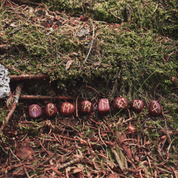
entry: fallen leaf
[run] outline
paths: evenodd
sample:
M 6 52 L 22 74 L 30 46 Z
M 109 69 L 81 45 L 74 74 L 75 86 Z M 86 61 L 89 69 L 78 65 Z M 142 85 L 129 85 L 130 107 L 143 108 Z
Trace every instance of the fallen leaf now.
M 122 151 L 118 146 L 116 149 L 117 150 L 111 149 L 115 156 L 115 158 L 119 166 L 122 171 L 126 168 L 127 168 L 127 161 Z
M 101 133 L 102 137 L 104 137 L 108 135 L 107 133 Z
M 17 144 L 16 151 L 17 158 L 18 156 L 20 159 L 24 159 L 28 157 L 31 158 L 33 158 L 31 156 L 33 152 L 33 149 L 30 143 L 26 141 L 22 141 L 24 142 Z
M 95 67 L 100 66 L 101 62 L 99 60 L 98 62 L 94 62 L 93 65 Z
M 77 167 L 74 167 L 72 172 L 75 174 L 83 171 L 82 170 L 82 169 Z
M 78 53 L 74 52 L 70 53 L 70 56 L 78 56 Z
M 6 101 L 6 106 L 9 108 L 12 104 L 14 100 L 14 96 L 15 95 L 11 94 L 10 95 Z
M 125 139 L 127 139 L 125 134 L 121 133 L 122 132 L 117 132 L 118 143 L 119 143 L 122 148 L 126 153 L 126 154 L 130 160 L 131 158 L 132 160 L 132 153 L 130 147 L 129 148 L 126 144 L 128 143 L 126 141 L 124 142 Z
M 70 67 L 70 65 L 75 61 L 73 60 L 69 60 L 66 65 L 66 69 L 67 71 Z
M 109 174 L 110 175 L 106 178 L 119 178 L 119 177 L 116 173 L 113 173 Z
M 178 82 L 178 79 L 174 77 L 172 77 L 172 81 L 176 83 Z

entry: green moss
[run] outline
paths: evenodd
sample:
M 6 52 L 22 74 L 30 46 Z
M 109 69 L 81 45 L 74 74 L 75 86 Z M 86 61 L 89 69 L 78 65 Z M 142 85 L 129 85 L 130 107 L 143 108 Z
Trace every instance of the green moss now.
M 159 3 L 155 1 L 148 0 L 146 4 L 136 1 L 123 2 L 117 1 L 96 1 L 91 7 L 87 9 L 83 7 L 83 12 L 81 2 L 76 0 L 76 4 L 71 1 L 62 1 L 58 0 L 55 5 L 49 0 L 46 5 L 54 5 L 59 11 L 59 5 L 61 9 L 75 13 L 75 9 L 80 9 L 83 14 L 93 19 L 94 27 L 94 42 L 88 59 L 85 64 L 83 62 L 87 55 L 90 46 L 86 46 L 86 42 L 90 44 L 93 33 L 93 26 L 89 21 L 85 22 L 80 21 L 77 17 L 63 17 L 64 21 L 71 19 L 50 33 L 50 29 L 45 26 L 45 19 L 41 22 L 32 23 L 31 19 L 18 19 L 18 15 L 1 8 L 0 25 L 1 25 L 0 32 L 5 34 L 0 37 L 0 41 L 10 46 L 8 51 L 2 52 L 0 59 L 2 63 L 8 66 L 13 66 L 27 74 L 47 73 L 51 81 L 58 80 L 58 87 L 64 89 L 69 84 L 69 86 L 75 86 L 78 79 L 92 84 L 96 78 L 100 78 L 102 82 L 113 83 L 117 80 L 119 80 L 119 85 L 118 90 L 122 89 L 120 94 L 126 94 L 132 87 L 131 96 L 141 87 L 141 91 L 153 91 L 159 82 L 161 87 L 156 91 L 170 97 L 171 93 L 175 93 L 174 89 L 178 85 L 172 81 L 172 77 L 178 78 L 177 73 L 178 69 L 176 51 L 176 40 L 167 38 L 166 35 L 177 37 L 173 30 L 177 30 L 176 20 L 177 16 L 177 4 L 172 1 L 167 2 L 167 4 Z M 7 24 L 1 19 L 8 18 L 13 18 L 19 21 L 16 24 L 17 28 L 23 27 L 23 29 L 13 34 L 14 28 L 10 27 L 5 30 L 2 28 Z M 128 2 L 132 8 L 132 22 L 126 22 L 125 9 Z M 89 29 L 89 33 L 85 36 L 81 38 L 76 35 L 85 23 L 85 28 Z M 69 60 L 74 61 L 66 71 L 66 65 Z M 11 69 L 10 74 L 18 74 L 20 73 Z M 96 20 L 103 20 L 114 24 L 109 24 Z M 124 20 L 122 23 L 116 16 Z M 169 56 L 169 60 L 166 61 L 165 56 Z M 121 72 L 119 79 L 118 78 L 119 72 Z M 36 18 L 35 15 L 31 18 Z M 145 79 L 148 82 L 144 83 Z
M 1 99 L 0 102 L 0 123 L 3 123 L 4 119 L 7 115 L 8 111 L 7 109 L 3 109 L 4 105 L 4 103 Z

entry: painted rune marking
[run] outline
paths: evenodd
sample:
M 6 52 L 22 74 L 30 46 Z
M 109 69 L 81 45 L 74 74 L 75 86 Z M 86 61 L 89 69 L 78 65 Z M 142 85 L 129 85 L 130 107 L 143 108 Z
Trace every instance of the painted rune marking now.
M 31 110 L 33 113 L 33 111 L 37 111 L 38 109 L 38 107 L 37 106 L 33 106 Z
M 123 99 L 120 99 L 116 101 L 116 102 L 118 106 L 119 107 L 123 107 L 123 103 L 124 103 Z
M 153 104 L 153 108 L 152 113 L 154 110 L 157 114 L 157 111 L 158 107 L 156 103 Z
M 136 108 L 140 109 L 141 103 L 141 101 L 134 100 L 133 107 L 138 107 Z
M 108 109 L 109 105 L 108 100 L 104 101 L 103 99 L 102 102 L 102 109 L 106 109 L 104 108 Z
M 89 110 L 90 110 L 91 106 L 91 103 L 87 102 L 84 104 L 84 111 Z
M 49 103 L 48 108 L 49 115 L 52 115 L 54 112 L 53 108 L 54 110 L 54 108 L 52 104 L 50 104 Z
M 69 113 L 69 108 L 70 110 L 71 104 L 69 103 L 65 103 L 63 108 L 63 112 L 65 112 L 65 110 L 67 107 L 67 111 L 66 112 Z

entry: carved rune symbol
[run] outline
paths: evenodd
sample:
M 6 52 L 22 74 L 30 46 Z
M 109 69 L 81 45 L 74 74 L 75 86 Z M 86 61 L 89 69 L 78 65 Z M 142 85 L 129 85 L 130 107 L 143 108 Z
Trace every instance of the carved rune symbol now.
M 84 104 L 84 111 L 89 110 L 90 110 L 91 106 L 91 103 L 87 102 Z
M 153 108 L 152 113 L 154 110 L 157 114 L 157 111 L 158 107 L 156 103 L 153 104 Z
M 140 109 L 141 103 L 141 101 L 134 100 L 133 107 L 138 107 L 136 108 Z
M 37 111 L 38 110 L 37 106 L 33 106 L 31 110 L 32 111 Z
M 119 107 L 123 107 L 124 102 L 123 99 L 120 99 L 116 101 L 118 106 Z
M 102 109 L 108 109 L 109 108 L 109 104 L 108 100 L 104 101 L 103 99 L 102 101 Z
M 52 115 L 54 112 L 53 108 L 54 108 L 52 104 L 50 104 L 49 103 L 48 108 L 49 115 Z
M 66 111 L 68 114 L 71 107 L 71 104 L 69 103 L 65 103 L 63 108 L 63 112 L 64 112 Z

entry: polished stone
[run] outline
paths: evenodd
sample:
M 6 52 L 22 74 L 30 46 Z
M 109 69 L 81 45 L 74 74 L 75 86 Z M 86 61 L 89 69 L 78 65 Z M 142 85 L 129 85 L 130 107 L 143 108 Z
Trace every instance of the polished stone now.
M 162 113 L 162 109 L 160 103 L 157 101 L 153 100 L 149 105 L 149 114 L 152 116 L 158 116 Z
M 61 106 L 60 113 L 64 116 L 69 116 L 73 114 L 75 110 L 75 108 L 73 104 L 68 102 L 63 102 Z
M 98 113 L 102 114 L 106 114 L 109 113 L 110 109 L 109 100 L 107 98 L 103 98 L 99 100 L 98 107 Z
M 45 107 L 44 111 L 45 115 L 49 118 L 55 117 L 57 113 L 57 107 L 52 103 L 48 103 Z
M 79 107 L 79 111 L 84 114 L 88 114 L 92 112 L 93 110 L 93 105 L 90 101 L 86 100 L 85 100 L 81 102 Z
M 135 111 L 136 112 L 141 112 L 144 107 L 144 102 L 143 101 L 139 99 L 134 99 L 136 100 L 132 100 L 130 103 L 130 105 L 131 109 Z
M 40 117 L 42 114 L 42 110 L 40 106 L 36 104 L 33 104 L 29 106 L 29 117 L 31 118 L 35 118 L 33 119 Z

